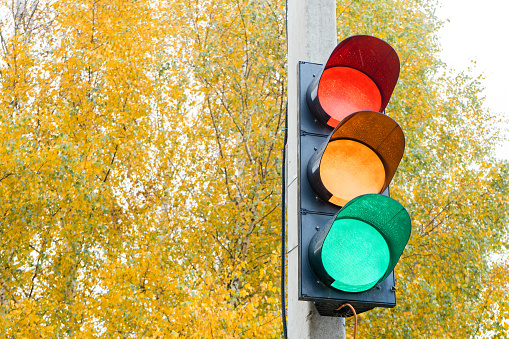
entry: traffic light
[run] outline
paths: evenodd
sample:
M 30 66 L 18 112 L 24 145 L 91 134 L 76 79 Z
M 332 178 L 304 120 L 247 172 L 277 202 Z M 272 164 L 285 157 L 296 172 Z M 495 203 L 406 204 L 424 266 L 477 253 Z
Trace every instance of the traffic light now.
M 299 201 L 300 207 L 299 244 L 299 299 L 313 301 L 322 316 L 352 316 L 348 308 L 337 310 L 342 304 L 349 303 L 360 313 L 376 307 L 394 307 L 396 303 L 394 269 L 410 236 L 411 224 L 409 215 L 402 205 L 389 197 L 389 185 L 404 153 L 405 139 L 401 127 L 384 113 L 399 76 L 399 59 L 393 48 L 381 39 L 363 35 L 346 38 L 336 47 L 325 65 L 299 62 L 299 163 Z
M 308 251 L 310 266 L 317 277 L 326 285 L 345 292 L 363 292 L 369 290 L 388 276 L 396 265 L 410 236 L 410 218 L 407 212 L 400 203 L 386 196 L 374 194 L 368 194 L 359 196 L 350 201 L 340 210 L 331 223 L 314 235 L 309 245 Z

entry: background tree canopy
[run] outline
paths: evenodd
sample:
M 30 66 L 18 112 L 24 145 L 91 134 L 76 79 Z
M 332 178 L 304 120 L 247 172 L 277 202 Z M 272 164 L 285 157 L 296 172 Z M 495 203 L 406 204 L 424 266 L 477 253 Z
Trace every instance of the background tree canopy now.
M 282 336 L 279 295 L 280 187 L 286 88 L 285 3 L 278 0 L 195 1 L 101 0 L 19 0 L 2 2 L 0 97 L 0 336 L 7 338 L 137 337 L 150 338 L 278 338 Z M 393 196 L 407 207 L 413 219 L 413 235 L 396 269 L 399 301 L 396 309 L 381 309 L 362 314 L 360 324 L 362 338 L 430 338 L 491 336 L 508 337 L 508 267 L 501 254 L 507 242 L 508 165 L 493 156 L 498 137 L 498 117 L 483 106 L 481 81 L 466 74 L 451 76 L 437 57 L 439 20 L 434 16 L 435 1 L 414 0 L 338 1 L 338 40 L 354 34 L 370 34 L 384 39 L 396 48 L 402 62 L 401 77 L 386 112 L 401 124 L 408 140 L 405 155 L 391 187 Z

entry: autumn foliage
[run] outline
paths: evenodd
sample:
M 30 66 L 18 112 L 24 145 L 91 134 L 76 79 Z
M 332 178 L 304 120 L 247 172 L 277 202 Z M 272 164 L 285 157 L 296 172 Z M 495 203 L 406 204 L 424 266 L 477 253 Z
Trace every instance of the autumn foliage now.
M 2 2 L 0 86 L 0 338 L 281 338 L 279 246 L 281 233 L 280 194 L 286 87 L 285 4 L 280 1 L 239 0 L 235 1 L 61 0 L 11 0 Z M 508 164 L 492 157 L 498 133 L 497 118 L 482 105 L 480 81 L 463 74 L 451 76 L 436 57 L 438 20 L 433 16 L 433 3 L 426 1 L 358 1 L 338 2 L 338 38 L 361 33 L 385 38 L 399 52 L 403 72 L 386 112 L 401 124 L 407 139 L 407 150 L 391 187 L 393 196 L 405 205 L 413 218 L 413 235 L 396 270 L 399 300 L 396 309 L 367 312 L 360 319 L 361 336 L 368 338 L 468 338 L 484 334 L 502 338 L 508 335 L 507 265 L 500 254 L 506 243 Z

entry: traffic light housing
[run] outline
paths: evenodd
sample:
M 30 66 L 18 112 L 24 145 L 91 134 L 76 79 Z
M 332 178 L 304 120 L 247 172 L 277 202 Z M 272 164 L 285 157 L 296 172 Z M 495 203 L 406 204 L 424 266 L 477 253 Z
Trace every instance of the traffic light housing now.
M 392 47 L 380 39 L 369 36 L 354 36 L 344 40 L 336 47 L 325 65 L 301 62 L 299 66 L 299 185 L 300 222 L 299 227 L 299 299 L 313 301 L 321 315 L 332 316 L 352 316 L 349 308 L 336 309 L 346 303 L 353 305 L 358 313 L 377 307 L 392 307 L 396 305 L 395 284 L 393 270 L 410 236 L 410 219 L 407 212 L 400 204 L 389 197 L 389 186 L 404 152 L 404 135 L 399 125 L 383 113 L 396 84 L 399 74 L 399 59 Z

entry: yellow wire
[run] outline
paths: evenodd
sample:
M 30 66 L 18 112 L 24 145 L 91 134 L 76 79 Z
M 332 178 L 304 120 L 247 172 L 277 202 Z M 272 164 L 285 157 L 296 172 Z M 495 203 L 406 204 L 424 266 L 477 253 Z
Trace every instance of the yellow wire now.
M 336 309 L 338 311 L 345 306 L 348 306 L 352 311 L 354 315 L 355 322 L 354 325 L 354 335 L 353 339 L 356 339 L 357 329 L 357 314 L 353 306 L 347 303 L 344 304 L 340 306 L 340 307 Z

